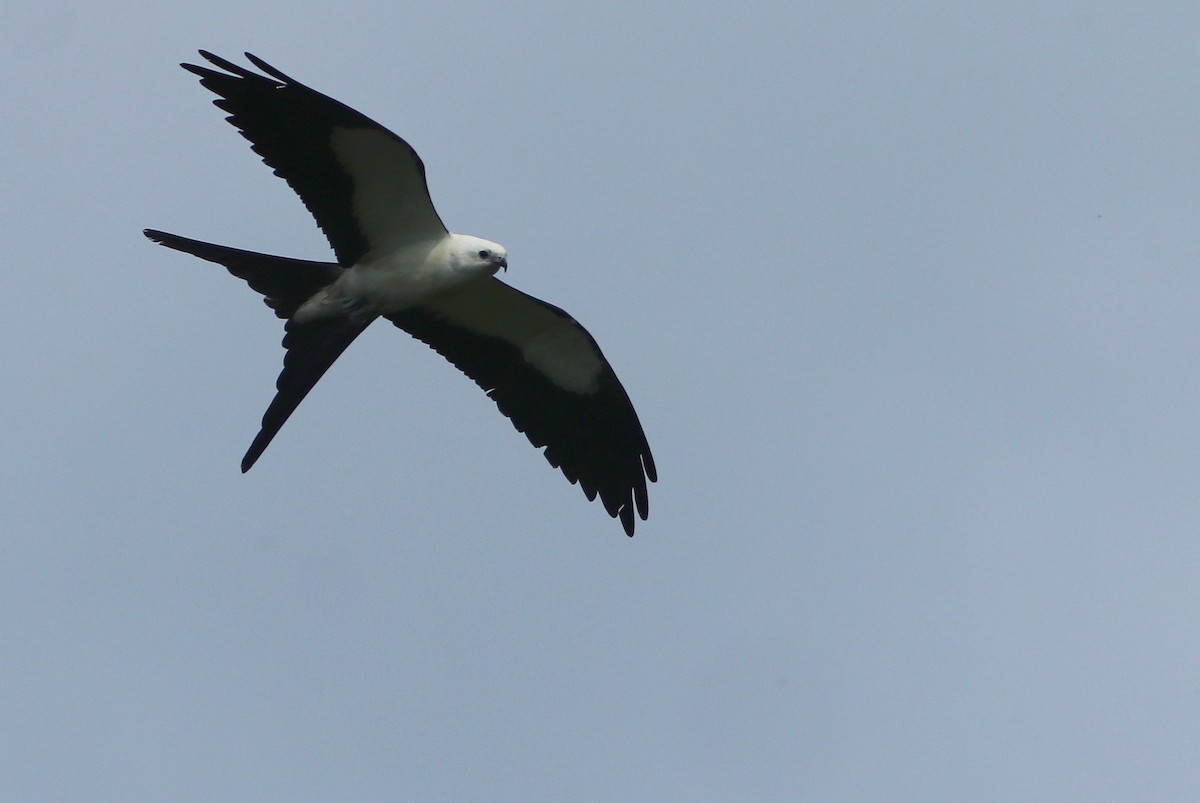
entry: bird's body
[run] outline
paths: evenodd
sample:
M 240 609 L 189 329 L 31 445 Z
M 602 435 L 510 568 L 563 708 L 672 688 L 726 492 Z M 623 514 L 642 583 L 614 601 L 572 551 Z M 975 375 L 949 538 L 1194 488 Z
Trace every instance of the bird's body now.
M 342 314 L 346 310 L 379 315 L 397 312 L 442 296 L 466 285 L 495 275 L 506 264 L 506 251 L 497 244 L 469 235 L 447 233 L 437 239 L 399 245 L 393 252 L 368 256 L 344 271 L 335 282 L 317 292 L 291 316 L 291 320 L 301 323 Z
M 298 193 L 332 244 L 338 262 L 314 262 L 245 251 L 147 229 L 146 235 L 158 243 L 220 264 L 260 293 L 285 324 L 285 357 L 275 396 L 241 465 L 248 471 L 324 372 L 371 322 L 382 316 L 439 352 L 483 388 L 518 429 L 593 500 L 598 494 L 609 514 L 620 519 L 627 534 L 634 533 L 634 514 L 648 517 L 647 482 L 657 479 L 653 458 L 630 400 L 592 337 L 565 312 L 514 289 L 494 277 L 508 266 L 506 249 L 492 241 L 447 231 L 431 202 L 422 161 L 404 140 L 353 110 L 293 80 L 247 53 L 263 76 L 202 51 L 203 56 L 222 70 L 184 64 L 221 98 L 216 101 L 268 165 Z

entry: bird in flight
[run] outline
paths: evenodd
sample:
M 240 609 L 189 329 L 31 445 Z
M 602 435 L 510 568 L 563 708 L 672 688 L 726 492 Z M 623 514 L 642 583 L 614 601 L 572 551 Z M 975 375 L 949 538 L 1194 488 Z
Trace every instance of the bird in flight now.
M 214 101 L 267 165 L 297 193 L 331 244 L 337 262 L 308 261 L 241 250 L 148 229 L 143 234 L 156 243 L 219 264 L 249 285 L 284 322 L 284 365 L 259 431 L 242 460 L 242 472 L 248 471 L 321 376 L 365 328 L 381 316 L 435 350 L 481 387 L 520 432 L 593 501 L 598 495 L 607 512 L 633 536 L 636 514 L 644 521 L 648 514 L 647 482 L 658 479 L 649 445 L 629 397 L 592 336 L 565 311 L 518 291 L 495 277 L 508 266 L 506 249 L 492 241 L 448 231 L 432 204 L 421 159 L 407 142 L 362 114 L 294 80 L 253 55 L 245 55 L 261 74 L 201 50 L 213 67 L 182 64 L 219 98 Z

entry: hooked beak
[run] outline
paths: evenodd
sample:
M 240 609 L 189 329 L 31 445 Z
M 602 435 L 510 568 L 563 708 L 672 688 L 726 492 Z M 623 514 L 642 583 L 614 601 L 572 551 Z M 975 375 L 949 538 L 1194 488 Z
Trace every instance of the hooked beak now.
M 493 263 L 499 267 L 504 269 L 506 273 L 508 266 L 507 258 L 501 257 L 499 258 L 494 258 Z

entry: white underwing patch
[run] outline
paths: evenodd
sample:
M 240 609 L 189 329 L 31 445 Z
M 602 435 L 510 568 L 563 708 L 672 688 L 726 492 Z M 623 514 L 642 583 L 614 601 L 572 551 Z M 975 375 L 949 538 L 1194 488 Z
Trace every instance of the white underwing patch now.
M 566 390 L 579 394 L 594 393 L 597 389 L 602 363 L 589 339 L 582 331 L 564 325 L 542 332 L 522 346 L 522 354 L 528 362 L 548 377 L 552 382 Z
M 353 213 L 361 231 L 365 234 L 372 252 L 381 253 L 397 250 L 410 242 L 440 237 L 445 234 L 445 229 L 431 203 L 416 156 L 407 146 L 386 132 L 367 128 L 335 128 L 330 135 L 330 147 L 352 180 L 354 187 L 352 202 Z
M 582 394 L 595 392 L 599 386 L 599 378 L 604 366 L 603 358 L 584 329 L 572 319 L 494 279 L 490 279 L 431 303 L 428 307 L 442 318 L 478 335 L 500 339 L 517 347 L 525 360 L 558 387 L 571 392 Z

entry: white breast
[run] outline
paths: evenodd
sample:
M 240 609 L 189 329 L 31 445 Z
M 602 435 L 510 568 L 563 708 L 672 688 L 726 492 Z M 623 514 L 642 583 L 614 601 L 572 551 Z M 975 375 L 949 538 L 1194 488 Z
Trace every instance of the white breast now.
M 438 241 L 414 244 L 387 255 L 362 261 L 346 271 L 338 281 L 336 290 L 344 298 L 355 299 L 380 314 L 393 312 L 419 304 L 458 288 L 469 282 L 494 275 L 495 268 L 473 264 L 465 266 L 453 258 L 453 234 Z

